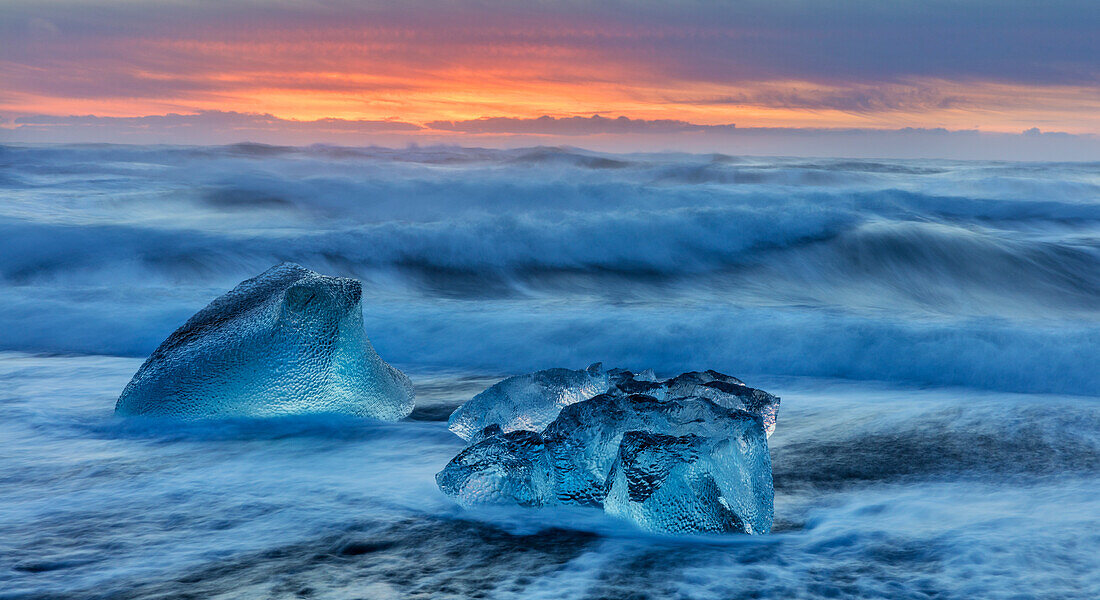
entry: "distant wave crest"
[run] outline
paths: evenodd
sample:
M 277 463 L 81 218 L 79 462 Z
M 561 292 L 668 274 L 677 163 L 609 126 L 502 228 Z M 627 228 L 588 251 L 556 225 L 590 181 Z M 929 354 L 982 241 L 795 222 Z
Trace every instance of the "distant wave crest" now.
M 1019 390 L 1100 394 L 1097 372 L 1100 302 L 1100 164 L 1034 164 L 780 159 L 674 154 L 605 155 L 567 148 L 520 149 L 275 147 L 247 144 L 214 148 L 134 147 L 0 147 L 0 186 L 9 198 L 0 208 L 0 326 L 6 331 L 0 349 L 143 354 L 215 294 L 281 261 L 295 261 L 321 271 L 365 279 L 371 337 L 396 360 L 504 371 L 597 360 L 669 369 L 707 367 L 757 372 L 891 379 Z

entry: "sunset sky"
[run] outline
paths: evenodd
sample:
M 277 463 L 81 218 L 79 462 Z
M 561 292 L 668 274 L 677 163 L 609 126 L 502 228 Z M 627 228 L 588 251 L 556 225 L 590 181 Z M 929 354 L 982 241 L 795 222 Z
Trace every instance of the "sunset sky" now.
M 959 0 L 818 2 L 791 0 L 736 2 L 428 2 L 107 0 L 103 1 L 7 0 L 0 7 L 0 139 L 36 140 L 225 142 L 236 138 L 288 142 L 395 143 L 409 141 L 501 144 L 509 140 L 577 143 L 636 138 L 652 145 L 678 146 L 674 140 L 722 140 L 765 133 L 829 135 L 821 130 L 902 130 L 902 135 L 932 135 L 907 128 L 1021 135 L 1026 129 L 1060 133 L 1062 142 L 1093 148 L 1100 128 L 1100 9 L 1093 0 L 1065 2 Z

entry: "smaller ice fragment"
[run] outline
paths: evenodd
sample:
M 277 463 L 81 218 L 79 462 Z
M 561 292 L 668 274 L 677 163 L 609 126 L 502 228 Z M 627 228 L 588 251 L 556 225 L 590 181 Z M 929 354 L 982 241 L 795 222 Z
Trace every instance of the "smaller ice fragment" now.
M 540 431 L 555 418 L 562 407 L 593 397 L 608 390 L 609 376 L 599 362 L 583 370 L 556 368 L 508 378 L 494 385 L 457 408 L 449 419 L 449 429 L 466 441 L 475 441 L 482 430 L 489 425 L 497 425 L 504 431 L 525 430 Z
M 647 395 L 637 394 L 627 396 L 608 393 L 564 408 L 556 419 L 543 432 L 557 471 L 558 498 L 562 503 L 601 506 L 607 490 L 606 478 L 615 459 L 623 436 L 629 431 L 643 431 L 678 436 L 693 434 L 705 437 L 725 437 L 754 424 L 764 434 L 760 418 L 747 412 L 725 408 L 708 399 L 696 397 L 662 400 Z M 767 468 L 769 480 L 771 472 L 769 461 Z
M 727 438 L 706 438 L 694 435 L 674 436 L 632 430 L 624 435 L 615 461 L 608 477 L 609 489 L 604 505 L 606 513 L 631 521 L 646 530 L 670 533 L 731 532 L 760 534 L 769 532 L 772 524 L 773 497 L 769 461 L 767 477 L 745 455 L 746 438 L 738 436 Z
M 768 437 L 774 432 L 780 399 L 762 390 L 749 387 L 739 379 L 713 370 L 688 372 L 662 382 L 653 377 L 645 377 L 620 370 L 611 370 L 613 388 L 627 394 L 642 394 L 652 396 L 660 400 L 690 397 L 700 397 L 709 399 L 718 404 L 727 408 L 743 410 L 761 416 Z M 645 373 L 652 375 L 651 369 Z
M 658 380 L 651 368 L 637 374 L 624 369 L 603 370 L 599 362 L 583 370 L 556 368 L 508 378 L 491 387 L 456 409 L 450 417 L 449 428 L 457 435 L 470 442 L 476 441 L 478 433 L 490 424 L 499 424 L 504 431 L 523 429 L 541 431 L 554 420 L 563 407 L 594 397 L 599 394 L 646 395 L 662 400 L 689 397 L 703 397 L 727 408 L 743 410 L 761 416 L 768 436 L 774 431 L 780 399 L 762 390 L 749 387 L 737 378 L 714 371 L 689 372 L 667 380 Z
M 692 396 L 707 398 L 724 407 L 743 410 L 760 416 L 763 421 L 766 434 L 769 438 L 775 430 L 780 398 L 761 390 L 749 387 L 739 379 L 713 370 L 684 373 L 663 383 L 666 390 L 666 397 L 673 398 Z
M 543 439 L 537 432 L 522 430 L 502 432 L 498 426 L 492 425 L 480 433 L 481 440 L 463 450 L 435 477 L 439 488 L 462 506 L 467 507 L 479 504 L 517 504 L 523 506 L 540 506 L 555 503 L 554 475 Z
M 505 503 L 538 506 L 553 504 L 593 506 L 634 522 L 645 529 L 669 533 L 738 532 L 758 534 L 770 532 L 773 516 L 773 483 L 767 437 L 774 424 L 780 399 L 717 371 L 689 372 L 668 380 L 658 380 L 651 370 L 638 374 L 622 369 L 601 370 L 598 364 L 584 371 L 553 369 L 504 380 L 460 407 L 451 417 L 451 429 L 473 443 L 436 476 L 440 488 L 464 506 L 487 503 Z

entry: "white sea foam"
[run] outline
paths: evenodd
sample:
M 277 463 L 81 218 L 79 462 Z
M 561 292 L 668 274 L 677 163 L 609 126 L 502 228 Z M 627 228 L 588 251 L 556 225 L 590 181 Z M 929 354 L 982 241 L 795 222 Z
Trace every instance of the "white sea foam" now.
M 155 598 L 183 593 L 289 598 L 308 588 L 321 598 L 371 592 L 372 597 L 457 596 L 481 593 L 502 597 L 619 597 L 642 590 L 659 597 L 727 598 L 750 592 L 759 597 L 876 596 L 1008 597 L 1053 595 L 1082 600 L 1100 592 L 1100 542 L 1091 526 L 1099 507 L 1095 476 L 1100 460 L 1100 411 L 1094 399 L 789 378 L 766 378 L 758 383 L 784 397 L 784 424 L 770 440 L 775 470 L 777 526 L 770 536 L 663 536 L 644 533 L 589 510 L 458 510 L 434 485 L 433 476 L 463 445 L 442 420 L 378 423 L 330 416 L 184 423 L 111 416 L 114 397 L 141 361 L 126 358 L 35 356 L 0 352 L 0 399 L 6 411 L 0 426 L 0 453 L 6 458 L 0 476 L 0 586 L 11 597 Z M 412 374 L 414 381 L 428 381 L 438 402 L 451 390 L 455 404 L 468 392 L 464 375 Z

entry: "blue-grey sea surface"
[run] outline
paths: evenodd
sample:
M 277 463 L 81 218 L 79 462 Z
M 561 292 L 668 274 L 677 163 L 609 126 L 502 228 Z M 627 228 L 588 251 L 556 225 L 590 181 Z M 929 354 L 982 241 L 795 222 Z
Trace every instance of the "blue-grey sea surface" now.
M 0 146 L 0 582 L 0 598 L 333 598 L 686 598 L 1037 598 L 1093 600 L 1100 595 L 1100 163 L 1031 163 L 757 158 L 677 154 L 599 154 L 568 148 L 525 149 L 278 147 L 244 144 L 219 147 L 105 146 Z M 695 369 L 719 369 L 784 398 L 772 440 L 777 524 L 771 536 L 675 536 L 649 535 L 592 510 L 493 508 L 464 512 L 437 490 L 433 477 L 463 445 L 445 426 L 450 410 L 503 376 L 554 366 L 581 368 L 593 362 L 668 375 Z M 409 373 L 417 389 L 417 408 L 408 420 L 385 424 L 335 416 L 186 423 L 114 416 L 114 401 L 143 358 L 189 316 L 238 282 L 283 261 L 363 280 L 365 328 L 382 357 Z

